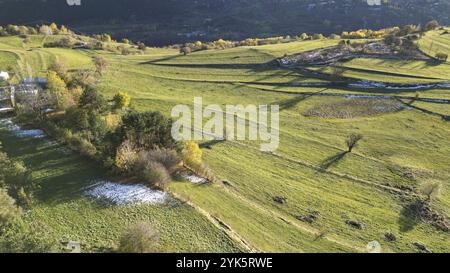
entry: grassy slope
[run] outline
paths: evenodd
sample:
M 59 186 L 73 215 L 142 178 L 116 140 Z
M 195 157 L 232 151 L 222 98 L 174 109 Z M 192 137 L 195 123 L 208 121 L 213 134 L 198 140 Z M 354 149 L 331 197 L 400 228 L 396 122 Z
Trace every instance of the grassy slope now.
M 445 31 L 450 31 L 450 27 L 447 27 L 443 30 L 438 30 L 426 33 L 425 37 L 418 42 L 418 44 L 423 52 L 429 55 L 434 57 L 438 53 L 450 54 L 450 34 L 446 34 Z
M 20 139 L 13 137 L 10 133 L 0 130 L 0 136 L 4 149 L 12 158 L 23 161 L 32 172 L 33 180 L 39 183 L 41 187 L 36 196 L 37 203 L 33 204 L 31 212 L 25 216 L 28 221 L 39 221 L 50 227 L 54 236 L 60 240 L 74 240 L 82 242 L 84 251 L 96 251 L 116 245 L 122 232 L 129 224 L 140 221 L 150 221 L 158 231 L 160 239 L 158 249 L 164 252 L 217 252 L 238 251 L 239 247 L 229 239 L 225 233 L 217 229 L 204 217 L 199 214 L 192 208 L 178 201 L 174 200 L 165 205 L 138 205 L 116 206 L 97 201 L 93 201 L 85 196 L 86 189 L 96 181 L 104 178 L 105 171 L 97 166 L 76 155 L 61 149 L 60 145 L 40 139 Z
M 168 49 L 149 49 L 145 55 L 122 56 L 101 52 L 75 51 L 76 59 L 95 54 L 101 54 L 110 61 L 109 71 L 99 86 L 109 98 L 119 90 L 128 91 L 133 99 L 133 106 L 139 110 L 160 110 L 169 115 L 172 106 L 181 103 L 191 105 L 194 96 L 202 96 L 205 104 L 266 104 L 277 103 L 282 105 L 281 123 L 281 145 L 277 155 L 261 154 L 255 145 L 230 142 L 215 145 L 211 150 L 205 150 L 206 160 L 218 176 L 231 182 L 234 187 L 226 188 L 219 185 L 199 186 L 181 182 L 172 184 L 171 190 L 222 220 L 255 248 L 262 251 L 363 251 L 368 241 L 377 240 L 381 242 L 385 251 L 415 251 L 411 244 L 417 241 L 425 243 L 434 251 L 450 251 L 445 242 L 450 239 L 450 235 L 438 231 L 430 225 L 407 218 L 397 196 L 379 187 L 408 185 L 416 188 L 427 179 L 441 180 L 444 186 L 441 196 L 434 204 L 435 208 L 448 213 L 450 206 L 450 191 L 448 167 L 449 141 L 450 126 L 435 116 L 411 110 L 379 116 L 346 120 L 329 120 L 302 117 L 301 113 L 310 107 L 325 102 L 332 102 L 340 99 L 324 97 L 307 97 L 297 93 L 325 90 L 317 88 L 283 87 L 275 83 L 293 83 L 312 80 L 300 77 L 293 71 L 280 70 L 269 64 L 275 57 L 332 45 L 335 41 L 309 41 L 289 44 L 237 48 L 221 51 L 204 51 L 182 56 Z M 353 154 L 346 156 L 323 172 L 318 172 L 317 167 L 343 151 L 345 137 L 352 132 L 362 133 L 365 138 Z M 321 213 L 320 220 L 310 226 L 294 218 L 306 214 L 314 209 Z M 432 90 L 421 93 L 421 97 L 448 97 L 448 90 Z M 365 229 L 361 231 L 350 228 L 344 223 L 348 218 L 365 223 Z M 394 243 L 387 243 L 381 238 L 386 231 L 394 232 L 400 239 Z M 275 205 L 271 199 L 276 195 L 288 196 L 287 205 Z M 448 112 L 448 106 L 421 103 L 433 111 Z M 386 69 L 379 63 L 367 63 L 368 68 L 382 71 Z M 315 241 L 315 233 L 326 232 L 327 237 Z M 329 89 L 325 92 L 351 93 L 347 90 Z M 414 96 L 415 92 L 399 92 L 394 95 Z M 381 76 L 367 72 L 362 78 Z M 407 176 L 411 171 L 417 174 L 415 180 Z M 252 84 L 261 82 L 273 84 L 268 86 Z M 403 73 L 413 64 L 404 64 Z M 354 89 L 352 93 L 368 92 Z M 290 91 L 294 94 L 286 94 L 278 91 Z M 27 58 L 34 58 L 21 51 Z M 271 92 L 262 92 L 262 87 Z M 55 49 L 44 49 L 50 53 Z M 417 75 L 411 74 L 411 80 Z

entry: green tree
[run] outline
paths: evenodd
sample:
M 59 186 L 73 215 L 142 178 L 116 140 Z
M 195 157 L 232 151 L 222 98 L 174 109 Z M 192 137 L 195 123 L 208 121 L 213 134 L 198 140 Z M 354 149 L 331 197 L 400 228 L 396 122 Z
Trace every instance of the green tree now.
M 87 130 L 89 127 L 89 113 L 86 109 L 76 107 L 72 107 L 66 111 L 66 122 L 71 126 L 69 127 L 73 129 L 76 131 L 80 131 Z
M 134 143 L 138 149 L 141 148 L 148 150 L 159 148 L 166 148 L 173 149 L 178 148 L 177 144 L 173 139 L 171 134 L 172 124 L 172 120 L 167 118 L 159 112 L 137 112 L 133 111 L 128 113 L 122 117 L 122 123 L 118 133 L 121 143 L 126 139 L 128 139 Z
M 324 39 L 325 38 L 323 34 L 314 34 L 313 36 L 313 40 L 317 40 Z
M 106 100 L 101 93 L 97 91 L 98 90 L 90 86 L 88 86 L 84 91 L 80 98 L 79 103 L 80 107 L 89 111 L 92 112 L 104 113 L 108 109 L 108 105 Z

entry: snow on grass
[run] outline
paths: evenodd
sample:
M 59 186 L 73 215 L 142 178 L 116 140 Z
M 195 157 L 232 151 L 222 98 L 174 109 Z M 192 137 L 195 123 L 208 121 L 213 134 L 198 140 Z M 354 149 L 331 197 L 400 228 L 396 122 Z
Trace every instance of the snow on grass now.
M 208 183 L 209 181 L 205 178 L 200 177 L 192 174 L 182 174 L 182 177 L 189 181 L 189 182 L 197 184 Z
M 138 204 L 161 204 L 165 203 L 168 198 L 168 194 L 162 191 L 156 190 L 151 189 L 143 185 L 133 184 L 135 185 L 128 185 L 106 181 L 100 181 L 97 183 L 87 191 L 87 196 L 97 199 L 105 199 L 117 205 Z
M 46 135 L 43 130 L 38 129 L 34 129 L 26 130 L 23 129 L 18 125 L 13 122 L 11 118 L 6 118 L 8 119 L 1 119 L 0 122 L 0 126 L 13 133 L 16 137 L 23 138 L 42 138 L 46 137 Z

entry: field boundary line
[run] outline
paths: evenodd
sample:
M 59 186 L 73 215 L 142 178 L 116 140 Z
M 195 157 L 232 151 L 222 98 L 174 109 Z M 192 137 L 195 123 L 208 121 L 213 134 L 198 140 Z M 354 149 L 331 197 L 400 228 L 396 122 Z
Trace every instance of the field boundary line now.
M 261 251 L 248 242 L 245 238 L 235 231 L 228 225 L 218 217 L 213 215 L 204 209 L 192 202 L 188 200 L 181 195 L 177 193 L 172 190 L 169 190 L 170 194 L 171 194 L 176 198 L 180 200 L 193 208 L 208 219 L 215 227 L 223 231 L 234 241 L 240 245 L 246 250 L 251 253 L 261 253 Z M 226 224 L 227 228 L 223 227 L 219 222 Z

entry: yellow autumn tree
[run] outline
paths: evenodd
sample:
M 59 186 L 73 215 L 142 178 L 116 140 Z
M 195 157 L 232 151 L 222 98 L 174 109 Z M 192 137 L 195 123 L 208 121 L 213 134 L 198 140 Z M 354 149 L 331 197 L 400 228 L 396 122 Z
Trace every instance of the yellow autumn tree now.
M 49 71 L 47 75 L 47 83 L 46 88 L 49 93 L 54 97 L 56 103 L 56 107 L 61 110 L 64 110 L 68 108 L 74 104 L 74 102 L 72 97 L 67 88 L 66 84 L 63 79 L 61 79 L 55 71 Z
M 57 27 L 56 23 L 52 23 L 50 26 L 50 27 L 54 34 L 59 32 L 58 25 Z
M 202 152 L 199 146 L 196 142 L 192 141 L 187 141 L 184 146 L 183 155 L 183 160 L 185 165 L 195 167 L 200 166 L 202 163 Z
M 116 94 L 113 99 L 114 105 L 114 109 L 120 110 L 128 107 L 130 103 L 131 99 L 127 92 L 120 92 Z

